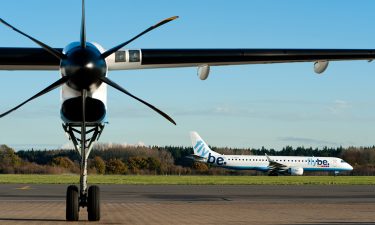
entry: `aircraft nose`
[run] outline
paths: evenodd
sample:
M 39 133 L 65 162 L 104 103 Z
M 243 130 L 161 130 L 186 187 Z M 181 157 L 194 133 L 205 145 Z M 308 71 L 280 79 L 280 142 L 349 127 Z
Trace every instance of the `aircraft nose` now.
M 349 170 L 353 170 L 353 167 L 349 164 L 347 164 Z

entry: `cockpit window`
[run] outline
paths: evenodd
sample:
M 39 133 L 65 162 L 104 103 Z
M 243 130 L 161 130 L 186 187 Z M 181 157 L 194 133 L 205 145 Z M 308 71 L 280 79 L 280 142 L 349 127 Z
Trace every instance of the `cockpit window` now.
M 341 160 L 341 163 L 347 163 L 343 160 Z

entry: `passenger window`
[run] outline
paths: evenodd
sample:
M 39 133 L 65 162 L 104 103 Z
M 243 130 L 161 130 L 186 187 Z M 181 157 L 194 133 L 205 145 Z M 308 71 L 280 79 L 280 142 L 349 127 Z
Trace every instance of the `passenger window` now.
M 115 62 L 126 62 L 125 51 L 117 51 L 115 54 Z
M 129 50 L 129 62 L 140 62 L 140 51 L 136 50 Z

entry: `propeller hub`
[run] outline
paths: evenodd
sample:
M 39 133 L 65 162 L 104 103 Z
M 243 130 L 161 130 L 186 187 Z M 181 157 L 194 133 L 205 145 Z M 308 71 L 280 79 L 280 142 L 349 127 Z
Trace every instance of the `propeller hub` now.
M 61 60 L 60 68 L 62 76 L 66 76 L 71 77 L 67 83 L 68 86 L 78 91 L 85 89 L 91 91 L 95 90 L 100 86 L 102 82 L 99 77 L 105 77 L 107 72 L 107 65 L 105 59 L 101 58 L 101 53 L 97 47 L 89 43 L 88 42 L 86 48 L 82 48 L 82 47 L 73 43 L 75 45 L 71 45 L 66 48 L 66 58 Z

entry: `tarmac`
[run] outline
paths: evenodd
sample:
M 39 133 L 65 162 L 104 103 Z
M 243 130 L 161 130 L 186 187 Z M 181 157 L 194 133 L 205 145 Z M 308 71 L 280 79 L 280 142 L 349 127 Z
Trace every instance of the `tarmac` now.
M 102 202 L 101 220 L 97 222 L 88 222 L 86 209 L 81 209 L 79 222 L 65 222 L 65 196 L 67 185 L 35 185 L 29 184 L 10 185 L 1 184 L 0 189 L 0 224 L 114 224 L 228 224 L 288 224 L 311 225 L 334 225 L 338 224 L 353 225 L 375 224 L 375 187 L 370 185 L 350 185 L 346 186 L 328 185 L 301 186 L 285 185 L 158 185 L 100 185 Z

